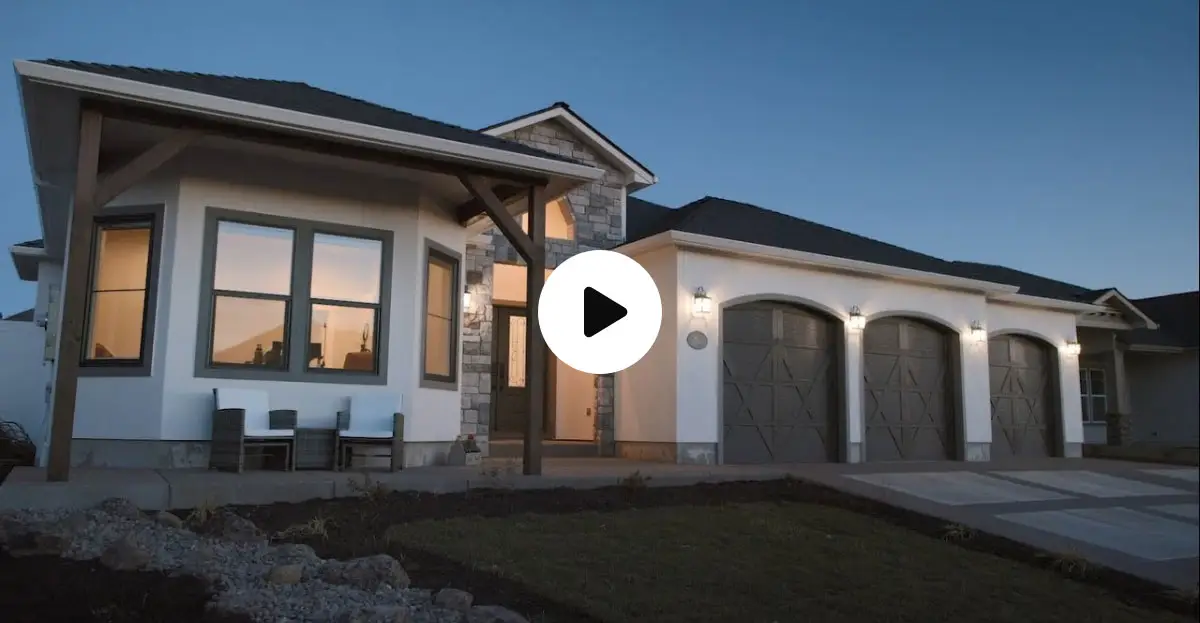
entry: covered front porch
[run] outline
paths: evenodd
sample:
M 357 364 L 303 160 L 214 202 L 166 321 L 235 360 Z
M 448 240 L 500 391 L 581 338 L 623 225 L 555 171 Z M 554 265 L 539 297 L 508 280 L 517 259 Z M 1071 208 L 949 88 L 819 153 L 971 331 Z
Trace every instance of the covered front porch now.
M 480 145 L 469 130 L 450 138 L 270 106 L 203 92 L 206 85 L 168 76 L 164 85 L 139 81 L 153 72 L 113 76 L 105 66 L 65 66 L 18 61 L 47 259 L 62 265 L 61 294 L 46 316 L 50 378 L 47 439 L 40 449 L 45 470 L 21 473 L 67 482 L 72 466 L 88 462 L 98 440 L 138 448 L 156 443 L 166 454 L 205 443 L 213 389 L 222 384 L 269 391 L 271 406 L 330 421 L 346 397 L 373 385 L 403 396 L 412 446 L 438 444 L 426 452 L 434 463 L 460 435 L 463 343 L 452 335 L 463 318 L 464 244 L 469 234 L 495 227 L 531 269 L 525 279 L 527 322 L 536 328 L 538 293 L 544 280 L 546 202 L 604 174 L 599 169 L 495 139 Z M 278 305 L 281 325 L 245 338 L 251 349 L 225 358 L 216 346 L 217 299 L 230 294 L 214 284 L 215 212 L 231 204 L 298 241 L 277 257 L 294 256 L 278 292 L 237 287 L 239 300 Z M 316 308 L 338 306 L 316 293 L 315 231 L 348 238 L 378 231 L 381 269 L 364 300 L 351 305 L 361 317 L 361 354 L 325 351 L 325 338 L 292 339 L 317 332 Z M 137 206 L 149 215 L 143 257 L 145 281 L 120 290 L 138 298 L 138 325 L 114 338 L 130 343 L 120 354 L 98 341 L 96 299 L 103 221 L 120 216 L 158 186 L 170 188 Z M 540 474 L 546 386 L 546 349 L 538 330 L 523 333 L 526 417 L 520 471 Z M 430 313 L 428 259 L 430 247 L 444 248 L 449 277 L 448 303 Z M 72 449 L 79 441 L 89 445 L 87 458 Z M 80 479 L 95 480 L 99 472 L 79 470 Z M 246 262 L 243 269 L 256 270 L 261 262 Z

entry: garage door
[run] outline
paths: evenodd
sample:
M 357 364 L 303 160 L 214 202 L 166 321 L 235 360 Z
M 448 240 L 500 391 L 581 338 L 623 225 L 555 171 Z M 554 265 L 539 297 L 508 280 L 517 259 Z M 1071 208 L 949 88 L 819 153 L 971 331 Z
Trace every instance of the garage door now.
M 895 460 L 940 460 L 954 457 L 954 411 L 951 395 L 950 339 L 945 332 L 918 320 L 906 318 L 885 318 L 868 323 L 864 331 L 864 363 L 865 456 L 868 461 Z
M 723 364 L 723 459 L 725 463 L 823 462 L 835 457 L 838 435 L 837 324 L 816 313 L 784 304 L 754 303 L 726 309 L 722 314 Z
M 1052 434 L 1057 418 L 1056 400 L 1052 397 L 1051 371 L 1052 367 L 1049 349 L 1037 339 L 1021 336 L 1002 336 L 989 340 L 992 435 L 991 453 L 993 458 L 1040 456 L 1049 456 L 1056 445 Z

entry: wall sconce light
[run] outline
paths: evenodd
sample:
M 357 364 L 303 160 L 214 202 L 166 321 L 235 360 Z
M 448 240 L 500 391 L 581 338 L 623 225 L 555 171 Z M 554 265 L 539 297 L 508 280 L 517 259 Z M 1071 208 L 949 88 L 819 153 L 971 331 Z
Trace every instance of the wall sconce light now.
M 985 329 L 980 321 L 972 321 L 970 328 L 970 337 L 977 343 L 983 343 L 988 341 L 988 334 L 986 329 Z
M 708 296 L 703 287 L 698 287 L 694 293 L 693 298 L 693 307 L 692 309 L 693 315 L 706 315 L 711 313 L 712 299 Z
M 469 310 L 471 302 L 471 294 L 468 286 L 464 286 L 464 289 L 462 297 L 462 306 L 463 310 Z
M 1081 354 L 1081 344 L 1077 341 L 1072 340 L 1067 342 L 1064 349 L 1065 353 L 1070 356 L 1077 356 Z
M 866 323 L 866 317 L 862 313 L 858 306 L 853 306 L 849 312 L 849 318 L 848 325 L 851 330 L 861 330 L 865 329 Z

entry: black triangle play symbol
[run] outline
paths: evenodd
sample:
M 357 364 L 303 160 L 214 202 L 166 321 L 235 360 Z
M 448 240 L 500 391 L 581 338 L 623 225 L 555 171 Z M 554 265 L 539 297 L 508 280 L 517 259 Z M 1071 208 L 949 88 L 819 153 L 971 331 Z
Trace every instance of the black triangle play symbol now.
M 628 310 L 614 301 L 590 287 L 585 287 L 584 292 L 583 320 L 584 328 L 584 336 L 589 338 L 597 334 L 628 315 Z

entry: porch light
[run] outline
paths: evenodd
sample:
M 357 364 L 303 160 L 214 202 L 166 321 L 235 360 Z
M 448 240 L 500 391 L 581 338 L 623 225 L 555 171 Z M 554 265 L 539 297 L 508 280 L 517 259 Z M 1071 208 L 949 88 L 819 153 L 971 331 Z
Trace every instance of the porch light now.
M 711 313 L 712 300 L 707 294 L 703 287 L 698 287 L 693 296 L 693 315 L 706 315 Z
M 462 297 L 462 306 L 463 310 L 469 310 L 471 302 L 471 294 L 468 286 L 464 286 L 464 289 Z
M 849 328 L 853 330 L 861 330 L 865 329 L 866 323 L 866 318 L 863 314 L 858 306 L 853 306 L 850 310 L 848 324 Z
M 1067 342 L 1064 349 L 1065 353 L 1070 356 L 1077 356 L 1081 354 L 1081 344 L 1077 341 L 1072 340 Z
M 986 330 L 982 325 L 980 321 L 976 320 L 971 323 L 970 332 L 971 338 L 977 343 L 983 343 L 988 341 L 988 335 Z

